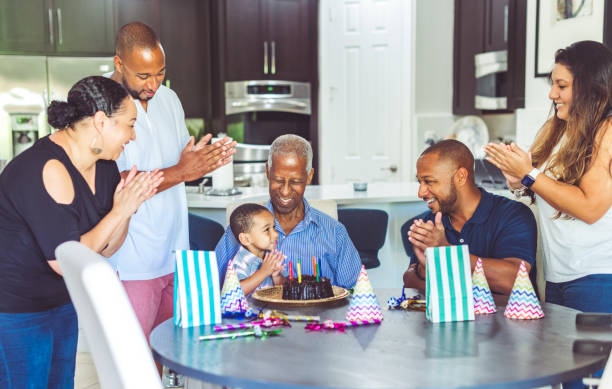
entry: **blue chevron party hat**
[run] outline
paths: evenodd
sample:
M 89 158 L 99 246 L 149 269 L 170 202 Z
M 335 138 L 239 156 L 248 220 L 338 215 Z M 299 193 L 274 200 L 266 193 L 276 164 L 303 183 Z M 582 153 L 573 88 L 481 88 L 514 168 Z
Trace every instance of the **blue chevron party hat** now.
M 372 286 L 369 280 L 365 267 L 363 265 L 357 281 L 348 311 L 346 315 L 346 320 L 350 321 L 363 320 L 370 320 L 374 319 L 381 320 L 383 319 L 383 315 Z
M 228 265 L 223 287 L 221 291 L 221 311 L 223 316 L 231 316 L 242 315 L 249 316 L 252 312 L 242 289 L 234 268 L 233 265 L 233 261 L 230 261 Z
M 496 306 L 483 269 L 482 260 L 478 257 L 474 272 L 472 276 L 472 280 L 474 301 L 474 314 L 488 314 L 496 312 Z
M 507 318 L 514 319 L 538 319 L 544 317 L 544 315 L 541 306 L 528 275 L 526 268 L 525 263 L 522 261 L 510 296 L 504 313 Z

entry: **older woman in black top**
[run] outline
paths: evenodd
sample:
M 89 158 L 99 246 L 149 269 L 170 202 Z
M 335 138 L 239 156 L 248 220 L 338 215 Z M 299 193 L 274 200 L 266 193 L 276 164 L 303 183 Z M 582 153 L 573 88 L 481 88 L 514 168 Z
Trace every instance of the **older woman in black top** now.
M 78 329 L 76 316 L 54 255 L 55 248 L 64 241 L 75 240 L 108 257 L 119 248 L 125 238 L 130 217 L 144 201 L 152 196 L 162 179 L 161 172 L 137 173 L 135 166 L 125 179 L 121 179 L 114 160 L 119 156 L 125 144 L 135 137 L 133 128 L 136 117 L 136 108 L 123 86 L 107 78 L 94 76 L 79 81 L 69 92 L 67 102 L 53 101 L 48 109 L 49 124 L 61 130 L 39 140 L 9 163 L 0 176 L 0 387 L 26 388 L 73 388 L 73 383 Z

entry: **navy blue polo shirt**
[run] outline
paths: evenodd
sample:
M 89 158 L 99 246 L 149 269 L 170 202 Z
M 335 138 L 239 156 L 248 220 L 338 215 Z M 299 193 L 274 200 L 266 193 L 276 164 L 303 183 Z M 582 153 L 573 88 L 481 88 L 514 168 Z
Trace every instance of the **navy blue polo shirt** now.
M 444 214 L 442 220 L 445 230 L 447 241 L 452 245 L 468 244 L 470 253 L 482 258 L 494 258 L 498 259 L 510 257 L 519 258 L 529 263 L 532 267 L 531 276 L 535 276 L 535 261 L 537 246 L 537 226 L 533 213 L 526 205 L 502 196 L 492 194 L 479 187 L 482 194 L 481 200 L 475 212 L 459 232 L 453 228 L 448 215 Z M 414 220 L 419 219 L 426 221 L 430 220 L 435 223 L 435 214 L 430 210 L 410 220 L 402 230 L 403 235 L 407 231 Z M 404 238 L 405 248 L 411 259 L 411 263 L 415 263 L 416 259 L 411 243 Z

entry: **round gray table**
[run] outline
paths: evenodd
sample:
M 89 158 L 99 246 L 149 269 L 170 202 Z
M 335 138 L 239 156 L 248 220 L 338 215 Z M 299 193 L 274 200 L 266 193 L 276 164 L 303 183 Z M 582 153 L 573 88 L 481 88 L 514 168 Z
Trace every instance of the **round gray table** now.
M 294 323 L 291 328 L 284 328 L 280 336 L 262 339 L 252 337 L 199 342 L 198 336 L 212 333 L 211 325 L 184 329 L 173 326 L 172 318 L 154 329 L 149 339 L 155 359 L 177 372 L 200 380 L 233 387 L 278 388 L 283 387 L 376 388 L 537 387 L 585 377 L 603 367 L 607 358 L 603 355 L 584 355 L 571 352 L 574 340 L 589 335 L 576 330 L 575 316 L 578 311 L 552 304 L 544 304 L 545 319 L 525 321 L 505 319 L 502 305 L 494 315 L 476 316 L 476 321 L 434 324 L 426 320 L 424 312 L 396 310 L 385 312 L 382 325 L 347 329 L 345 333 L 337 332 L 306 332 L 303 323 Z M 343 320 L 348 306 L 348 300 L 337 306 L 290 309 L 282 308 L 286 312 L 320 315 L 322 319 Z M 399 296 L 399 290 L 377 289 L 377 297 L 382 307 L 389 296 Z

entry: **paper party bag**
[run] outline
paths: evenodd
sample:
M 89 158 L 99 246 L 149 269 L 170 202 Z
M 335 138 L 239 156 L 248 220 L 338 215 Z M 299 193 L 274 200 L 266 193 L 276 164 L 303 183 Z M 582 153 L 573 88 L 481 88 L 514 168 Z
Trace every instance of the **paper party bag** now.
M 425 252 L 426 258 L 426 318 L 434 323 L 443 322 L 474 320 L 474 306 L 469 252 L 467 244 L 459 246 L 448 246 L 427 248 Z
M 176 262 L 174 284 L 174 324 L 183 328 L 204 325 L 221 323 L 220 290 L 216 256 L 214 251 L 175 250 Z

